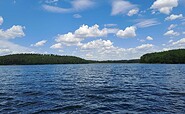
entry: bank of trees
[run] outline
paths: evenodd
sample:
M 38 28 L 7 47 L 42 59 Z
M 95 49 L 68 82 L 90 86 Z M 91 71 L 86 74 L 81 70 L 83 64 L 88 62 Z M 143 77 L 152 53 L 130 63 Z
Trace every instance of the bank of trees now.
M 15 54 L 3 56 L 0 56 L 0 65 L 30 65 L 49 64 L 79 64 L 98 63 L 158 63 L 177 64 L 185 64 L 185 49 L 180 49 L 176 50 L 173 50 L 161 52 L 151 53 L 143 55 L 140 59 L 130 60 L 118 60 L 100 61 L 86 60 L 78 57 L 72 56 L 62 56 L 50 54 Z
M 87 63 L 90 62 L 86 60 L 78 57 L 70 56 L 61 56 L 49 54 L 45 55 L 47 54 L 14 54 L 12 55 L 0 56 L 0 64 L 3 65 L 29 65 L 46 64 L 80 64 Z
M 72 56 L 62 56 L 50 54 L 11 54 L 13 55 L 0 56 L 0 65 L 31 65 L 54 64 L 80 64 L 97 63 L 139 63 L 139 59 L 133 60 L 118 60 L 102 61 L 86 60 L 78 57 Z
M 185 62 L 185 49 L 178 49 L 176 50 L 172 50 L 161 52 L 152 53 L 143 55 L 140 59 L 140 62 L 143 63 L 160 63 L 175 64 L 184 64 Z

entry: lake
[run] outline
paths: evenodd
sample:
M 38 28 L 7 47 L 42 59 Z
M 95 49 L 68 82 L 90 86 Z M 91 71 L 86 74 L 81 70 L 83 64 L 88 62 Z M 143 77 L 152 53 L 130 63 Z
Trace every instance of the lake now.
M 105 114 L 113 114 L 136 113 L 146 114 L 159 113 L 163 114 L 164 113 L 185 113 L 185 65 L 146 64 L 80 64 L 78 65 L 49 65 L 5 66 L 0 66 L 0 113 L 49 113 L 84 114 L 98 114 L 96 113 Z

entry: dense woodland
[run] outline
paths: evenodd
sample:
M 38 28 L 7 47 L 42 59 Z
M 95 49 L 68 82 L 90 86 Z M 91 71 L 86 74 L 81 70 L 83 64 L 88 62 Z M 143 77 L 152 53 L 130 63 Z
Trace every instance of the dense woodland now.
M 151 53 L 143 55 L 140 59 L 128 60 L 116 60 L 100 61 L 86 60 L 78 57 L 72 56 L 62 56 L 50 54 L 14 54 L 10 55 L 0 56 L 0 65 L 31 65 L 50 64 L 79 64 L 98 63 L 158 63 L 177 64 L 184 64 L 185 62 L 185 49 L 179 49 L 177 50 L 173 50 L 161 52 Z
M 47 54 L 14 54 L 12 55 L 1 56 L 0 59 L 0 64 L 3 65 L 29 65 L 46 64 L 80 64 L 86 63 L 90 62 L 88 61 L 87 60 L 72 56 L 61 56 L 49 54 L 45 55 Z
M 138 60 L 126 60 L 110 61 L 100 61 L 86 60 L 78 57 L 70 56 L 62 56 L 50 54 L 11 54 L 13 55 L 0 56 L 0 65 L 32 65 L 49 64 L 80 64 L 97 63 L 135 63 L 140 61 Z
M 152 53 L 143 55 L 140 59 L 140 63 L 159 63 L 174 64 L 184 64 L 185 62 L 185 49 L 180 49 L 176 50 L 172 50 L 161 52 Z

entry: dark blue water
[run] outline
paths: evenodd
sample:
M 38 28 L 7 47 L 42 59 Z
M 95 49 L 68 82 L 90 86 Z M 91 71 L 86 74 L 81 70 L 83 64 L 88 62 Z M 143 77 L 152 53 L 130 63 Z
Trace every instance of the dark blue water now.
M 162 65 L 154 64 L 156 65 L 136 64 L 86 64 L 82 65 L 51 65 L 29 66 L 0 66 L 0 113 L 48 113 L 85 114 L 89 113 L 94 114 L 98 113 L 105 114 L 142 113 L 150 114 L 155 113 L 167 114 L 172 113 L 185 113 L 185 65 Z

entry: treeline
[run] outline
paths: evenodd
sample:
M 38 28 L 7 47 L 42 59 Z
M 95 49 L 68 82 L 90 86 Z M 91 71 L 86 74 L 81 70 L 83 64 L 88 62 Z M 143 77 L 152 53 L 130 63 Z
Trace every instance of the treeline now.
M 86 60 L 78 57 L 70 56 L 62 56 L 50 54 L 14 54 L 12 55 L 0 56 L 0 65 L 29 65 L 46 64 L 83 64 L 88 63 L 90 62 Z
M 86 60 L 78 57 L 72 56 L 62 56 L 50 54 L 11 54 L 13 55 L 0 56 L 0 65 L 34 65 L 51 64 L 80 64 L 97 63 L 135 63 L 140 61 L 138 60 L 125 60 L 109 61 L 100 61 Z
M 159 63 L 174 64 L 184 64 L 185 62 L 185 49 L 179 49 L 175 50 L 172 50 L 161 52 L 152 53 L 143 55 L 140 59 L 140 63 Z
M 31 65 L 50 64 L 79 64 L 98 63 L 157 63 L 176 64 L 185 64 L 185 49 L 180 49 L 176 50 L 172 50 L 161 52 L 151 53 L 143 55 L 140 59 L 126 60 L 112 60 L 102 61 L 86 60 L 78 57 L 72 56 L 62 56 L 50 54 L 15 54 L 3 56 L 0 56 L 0 65 Z
M 140 63 L 140 59 L 133 59 L 131 60 L 113 60 L 101 61 L 97 61 L 97 63 Z

